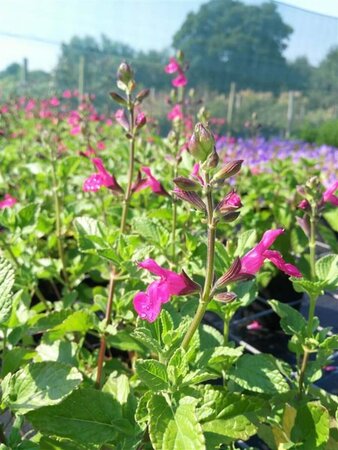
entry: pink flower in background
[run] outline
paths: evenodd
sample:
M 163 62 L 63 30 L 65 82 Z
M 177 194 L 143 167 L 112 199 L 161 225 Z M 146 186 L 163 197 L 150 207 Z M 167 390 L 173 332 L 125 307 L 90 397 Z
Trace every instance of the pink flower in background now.
M 304 199 L 300 201 L 297 207 L 304 210 L 308 210 L 310 207 L 310 203 L 305 199 Z
M 240 275 L 249 274 L 254 275 L 260 270 L 266 259 L 270 260 L 276 267 L 288 275 L 296 277 L 302 277 L 301 272 L 293 265 L 284 260 L 280 252 L 273 250 L 268 250 L 275 241 L 279 235 L 280 235 L 285 231 L 282 229 L 275 229 L 273 230 L 269 230 L 265 232 L 260 242 L 251 250 L 247 254 L 241 258 L 241 266 Z
M 50 105 L 56 107 L 60 105 L 60 103 L 57 97 L 52 97 L 49 102 Z
M 118 109 L 115 113 L 115 119 L 119 125 L 127 131 L 129 131 L 129 124 L 127 118 L 125 117 L 124 110 L 122 109 Z
M 71 90 L 67 89 L 69 90 L 65 90 L 62 95 L 63 98 L 68 99 L 72 97 L 72 93 Z
M 169 62 L 165 67 L 165 72 L 169 74 L 175 73 L 180 70 L 181 70 L 180 66 L 177 60 L 173 57 L 172 56 L 169 60 Z
M 75 125 L 77 126 L 72 126 L 74 127 L 70 130 L 70 134 L 72 135 L 76 135 L 81 133 L 81 125 Z
M 323 196 L 323 201 L 327 203 L 328 202 L 336 206 L 338 206 L 338 196 L 335 195 L 335 193 L 338 188 L 338 180 L 335 180 L 328 188 L 324 193 Z
M 171 57 L 168 64 L 165 67 L 165 72 L 169 74 L 178 73 L 177 77 L 175 77 L 172 81 L 172 85 L 175 87 L 181 87 L 186 85 L 187 83 L 187 79 L 184 74 L 184 71 L 179 63 L 175 58 Z
M 36 104 L 34 100 L 33 99 L 29 99 L 25 107 L 25 111 L 28 112 L 32 111 L 35 108 Z
M 10 208 L 14 206 L 17 202 L 17 199 L 9 194 L 5 194 L 4 199 L 0 201 L 0 209 L 3 209 L 8 207 Z
M 9 110 L 7 105 L 3 105 L 0 109 L 0 112 L 3 113 L 3 114 L 8 112 Z
M 168 120 L 183 119 L 183 115 L 181 105 L 177 104 L 171 109 L 167 116 Z
M 140 179 L 134 184 L 133 188 L 133 192 L 137 192 L 147 188 L 149 187 L 152 191 L 154 193 L 158 195 L 161 195 L 168 196 L 168 194 L 165 190 L 160 182 L 152 175 L 151 170 L 149 167 L 142 167 L 142 172 L 146 174 L 146 178 L 142 179 Z
M 172 80 L 172 85 L 175 87 L 182 87 L 186 85 L 187 83 L 187 79 L 183 72 L 176 77 Z
M 141 268 L 146 269 L 154 275 L 159 276 L 160 280 L 155 281 L 150 284 L 145 292 L 140 292 L 135 295 L 133 301 L 134 307 L 137 313 L 141 318 L 150 322 L 154 322 L 159 315 L 161 311 L 162 304 L 166 303 L 170 300 L 171 296 L 178 295 L 186 295 L 200 291 L 200 286 L 194 282 L 183 271 L 182 274 L 178 274 L 167 269 L 164 269 L 157 264 L 153 259 L 148 259 L 138 264 Z
M 259 321 L 255 320 L 253 321 L 252 322 L 248 324 L 246 328 L 251 331 L 258 331 L 262 329 L 263 327 Z
M 103 186 L 108 188 L 116 193 L 121 193 L 122 191 L 114 176 L 110 175 L 105 168 L 101 159 L 99 158 L 93 158 L 92 161 L 96 168 L 99 171 L 93 174 L 84 181 L 83 187 L 83 191 L 88 192 L 96 192 Z
M 99 150 L 104 150 L 106 147 L 105 143 L 103 141 L 99 141 L 97 144 L 98 151 Z

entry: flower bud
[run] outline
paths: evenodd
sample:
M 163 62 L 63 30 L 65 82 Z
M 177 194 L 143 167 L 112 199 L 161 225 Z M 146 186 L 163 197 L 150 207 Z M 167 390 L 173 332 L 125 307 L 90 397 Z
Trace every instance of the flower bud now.
M 115 92 L 110 92 L 110 95 L 115 102 L 123 106 L 127 106 L 127 101 L 117 93 Z
M 176 185 L 179 188 L 184 191 L 189 192 L 194 191 L 198 191 L 200 188 L 199 184 L 192 180 L 188 178 L 180 176 L 180 177 L 175 178 L 173 181 Z
M 238 209 L 242 207 L 241 199 L 238 194 L 234 191 L 233 191 L 226 195 L 224 199 L 219 202 L 215 209 L 216 216 L 221 217 L 227 222 L 231 222 L 237 219 L 240 213 L 239 213 Z
M 238 173 L 241 168 L 241 166 L 243 162 L 243 160 L 237 160 L 226 163 L 213 177 L 212 182 L 212 183 L 216 182 L 218 183 L 222 182 L 226 179 Z
M 120 109 L 115 112 L 115 118 L 117 122 L 126 131 L 129 132 L 129 124 L 124 114 L 124 110 L 122 109 Z
M 135 121 L 136 129 L 138 130 L 142 128 L 146 123 L 147 121 L 146 116 L 143 112 L 139 112 L 141 113 L 138 113 Z
M 230 303 L 234 301 L 237 297 L 237 295 L 233 292 L 224 292 L 216 294 L 213 298 L 215 300 L 222 303 Z
M 187 202 L 189 203 L 195 208 L 204 212 L 206 212 L 206 205 L 196 192 L 188 192 L 175 187 L 175 188 L 172 193 L 182 200 Z
M 135 87 L 135 84 L 133 76 L 134 76 L 133 72 L 130 66 L 127 62 L 122 62 L 119 67 L 117 73 L 117 86 L 122 90 L 131 92 Z
M 219 158 L 218 154 L 214 148 L 213 152 L 209 155 L 207 159 L 202 165 L 202 169 L 206 171 L 207 171 L 210 169 L 216 168 L 218 164 L 219 160 Z
M 215 143 L 213 135 L 209 129 L 201 123 L 197 123 L 195 127 L 194 132 L 189 142 L 189 150 L 196 160 L 205 161 L 212 152 L 214 151 Z
M 219 289 L 224 287 L 231 282 L 236 279 L 236 278 L 239 274 L 241 270 L 241 260 L 238 256 L 236 258 L 230 267 L 225 274 L 218 279 L 214 285 L 215 289 Z

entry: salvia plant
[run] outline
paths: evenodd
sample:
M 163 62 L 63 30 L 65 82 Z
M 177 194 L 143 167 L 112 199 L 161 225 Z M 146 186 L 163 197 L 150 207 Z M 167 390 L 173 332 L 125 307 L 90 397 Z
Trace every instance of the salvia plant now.
M 301 143 L 266 143 L 258 138 L 245 142 L 228 137 L 215 139 L 205 107 L 196 114 L 200 104 L 186 88 L 188 66 L 181 51 L 165 67 L 174 89 L 169 97 L 171 130 L 165 140 L 150 131 L 151 116 L 146 112 L 149 89 L 138 89 L 131 66 L 123 61 L 117 71 L 117 90 L 109 94 L 117 108 L 112 116 L 97 113 L 89 96 L 69 91 L 47 100 L 19 99 L 0 104 L 0 187 L 0 243 L 1 426 L 0 449 L 92 450 L 126 449 L 187 450 L 251 448 L 288 449 L 338 449 L 338 398 L 317 385 L 327 371 L 336 370 L 332 356 L 338 347 L 337 335 L 328 327 L 321 327 L 316 314 L 317 304 L 338 287 L 337 225 L 338 185 L 331 167 L 325 172 L 323 158 L 310 159 Z M 289 362 L 252 348 L 240 339 L 234 339 L 234 320 L 254 307 L 257 296 L 267 291 L 276 274 L 309 304 L 307 318 L 283 298 L 270 298 L 264 305 L 279 316 L 281 330 L 273 330 L 276 340 L 281 333 L 288 338 Z M 252 334 L 261 331 L 264 313 L 246 327 Z M 283 161 L 276 158 L 276 150 L 286 153 Z

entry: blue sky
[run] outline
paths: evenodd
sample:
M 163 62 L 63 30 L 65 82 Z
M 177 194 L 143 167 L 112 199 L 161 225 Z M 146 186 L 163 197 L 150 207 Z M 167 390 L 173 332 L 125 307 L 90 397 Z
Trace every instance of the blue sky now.
M 0 71 L 14 61 L 21 61 L 25 57 L 29 58 L 29 68 L 50 70 L 55 65 L 59 52 L 59 42 L 67 41 L 75 34 L 82 36 L 87 35 L 98 37 L 103 33 L 114 40 L 119 40 L 141 50 L 160 49 L 170 46 L 172 36 L 183 22 L 188 11 L 196 11 L 205 0 L 1 0 L 0 43 Z M 305 53 L 314 65 L 321 60 L 330 47 L 338 44 L 338 19 L 308 13 L 285 6 L 280 6 L 279 9 L 285 21 L 295 28 L 286 55 L 290 60 Z M 285 3 L 321 13 L 338 17 L 338 0 L 285 0 Z M 248 3 L 260 3 L 260 0 L 244 0 Z

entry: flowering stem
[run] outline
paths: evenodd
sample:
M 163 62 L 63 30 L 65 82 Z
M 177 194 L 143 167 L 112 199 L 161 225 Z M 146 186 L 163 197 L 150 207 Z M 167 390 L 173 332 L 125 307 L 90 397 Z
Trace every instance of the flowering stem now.
M 177 217 L 177 201 L 175 197 L 176 196 L 172 196 L 172 247 L 172 260 L 174 267 L 176 263 L 176 237 Z M 174 174 L 173 178 L 174 180 L 177 176 L 178 168 L 178 163 L 176 162 L 174 169 Z
M 108 297 L 105 316 L 106 326 L 110 323 L 112 308 L 113 300 L 115 285 L 115 268 L 113 265 L 111 269 L 110 278 L 108 292 Z M 104 360 L 106 348 L 106 338 L 104 332 L 101 337 L 99 353 L 97 366 L 96 385 L 99 389 L 101 385 L 102 373 Z
M 208 187 L 209 180 L 208 174 L 206 174 L 206 181 L 208 188 L 207 195 L 207 204 L 208 226 L 208 237 L 207 252 L 206 275 L 203 291 L 198 308 L 185 336 L 182 343 L 182 348 L 186 351 L 191 340 L 202 320 L 210 300 L 210 296 L 214 275 L 214 262 L 215 250 L 216 228 L 213 216 L 213 205 L 212 192 L 209 186 Z
M 310 258 L 311 278 L 314 281 L 316 277 L 315 262 L 315 213 L 312 209 L 312 212 L 310 218 L 310 237 L 309 242 Z
M 129 95 L 128 94 L 129 114 L 129 123 L 131 135 L 129 151 L 129 162 L 127 186 L 124 199 L 120 227 L 121 233 L 125 233 L 129 203 L 132 191 L 132 185 L 134 170 L 135 141 L 134 122 L 134 106 Z M 110 323 L 113 303 L 116 275 L 116 270 L 114 266 L 111 266 L 111 271 L 109 284 L 105 318 L 107 327 Z M 96 386 L 99 388 L 101 386 L 103 365 L 106 348 L 106 338 L 103 332 L 100 342 L 100 347 L 97 366 Z
M 59 195 L 59 184 L 57 179 L 56 168 L 56 161 L 54 153 L 52 146 L 50 146 L 51 163 L 52 173 L 53 186 L 52 190 L 53 192 L 55 212 L 56 226 L 56 232 L 58 252 L 62 267 L 62 273 L 65 284 L 68 290 L 70 290 L 70 285 L 66 267 L 65 254 L 64 256 L 63 241 L 62 231 L 61 216 L 61 207 Z
M 127 216 L 131 194 L 132 185 L 134 169 L 135 142 L 136 138 L 135 139 L 134 126 L 134 106 L 131 101 L 130 96 L 128 94 L 129 112 L 129 119 L 130 131 L 132 134 L 130 141 L 129 154 L 129 162 L 128 175 L 127 188 L 125 194 L 123 205 L 123 209 L 122 213 L 120 229 L 121 233 L 125 233 L 126 224 Z

